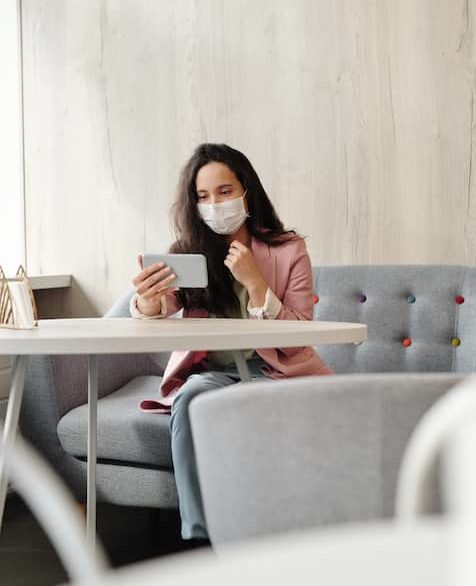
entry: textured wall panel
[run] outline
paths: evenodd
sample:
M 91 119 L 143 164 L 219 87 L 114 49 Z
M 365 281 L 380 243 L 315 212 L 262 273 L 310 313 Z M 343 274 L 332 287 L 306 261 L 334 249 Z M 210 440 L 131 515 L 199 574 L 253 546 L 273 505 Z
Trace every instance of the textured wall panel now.
M 30 272 L 73 273 L 75 280 L 72 294 L 73 314 L 100 314 L 129 283 L 135 272 L 135 255 L 138 250 L 163 251 L 171 241 L 168 212 L 181 165 L 200 141 L 225 141 L 248 154 L 285 223 L 306 236 L 314 264 L 367 263 L 476 263 L 476 207 L 473 176 L 474 96 L 474 19 L 476 0 L 260 0 L 120 0 L 24 0 L 24 18 L 28 260 Z

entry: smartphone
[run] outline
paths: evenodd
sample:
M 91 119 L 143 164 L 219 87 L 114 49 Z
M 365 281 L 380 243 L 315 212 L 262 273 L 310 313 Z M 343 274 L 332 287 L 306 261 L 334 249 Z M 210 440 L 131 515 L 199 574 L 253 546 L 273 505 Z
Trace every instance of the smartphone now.
M 171 269 L 171 273 L 176 274 L 176 279 L 171 283 L 170 287 L 187 288 L 206 288 L 208 284 L 208 278 L 206 258 L 203 254 L 161 254 L 143 253 L 143 268 L 159 262 L 163 262 Z

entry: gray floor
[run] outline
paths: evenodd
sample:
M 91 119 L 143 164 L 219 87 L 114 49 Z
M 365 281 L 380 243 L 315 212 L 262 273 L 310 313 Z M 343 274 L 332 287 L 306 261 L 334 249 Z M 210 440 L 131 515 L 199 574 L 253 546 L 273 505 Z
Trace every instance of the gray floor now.
M 186 550 L 188 546 L 179 538 L 179 520 L 177 511 L 160 511 L 148 509 L 117 507 L 109 505 L 98 505 L 98 532 L 113 566 L 117 567 L 143 560 Z M 5 586 L 48 586 L 67 582 L 68 578 L 55 552 L 41 528 L 19 496 L 14 494 L 8 497 L 5 513 L 4 524 L 0 538 L 0 585 Z

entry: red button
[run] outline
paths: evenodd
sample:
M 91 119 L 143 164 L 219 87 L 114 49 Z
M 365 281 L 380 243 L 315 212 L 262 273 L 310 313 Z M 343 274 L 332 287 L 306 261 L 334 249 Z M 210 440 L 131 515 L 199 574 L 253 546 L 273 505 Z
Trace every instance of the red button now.
M 319 296 L 315 294 L 312 299 L 313 299 L 313 304 L 317 304 L 319 301 Z
M 463 296 L 459 295 L 458 294 L 455 298 L 455 302 L 458 304 L 463 304 L 465 300 Z
M 412 345 L 412 340 L 408 338 L 404 338 L 402 341 L 402 345 L 405 347 L 408 347 Z

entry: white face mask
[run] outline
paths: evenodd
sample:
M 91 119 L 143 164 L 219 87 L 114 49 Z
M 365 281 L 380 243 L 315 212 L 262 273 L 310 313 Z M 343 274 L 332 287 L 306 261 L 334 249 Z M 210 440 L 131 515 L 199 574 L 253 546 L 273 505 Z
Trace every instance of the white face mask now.
M 241 197 L 229 201 L 213 204 L 197 203 L 198 213 L 207 226 L 217 234 L 228 235 L 235 233 L 243 224 L 248 216 L 244 204 L 245 191 Z

